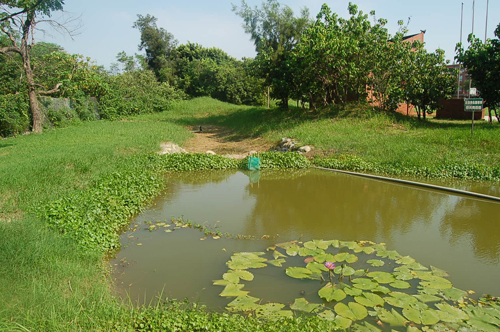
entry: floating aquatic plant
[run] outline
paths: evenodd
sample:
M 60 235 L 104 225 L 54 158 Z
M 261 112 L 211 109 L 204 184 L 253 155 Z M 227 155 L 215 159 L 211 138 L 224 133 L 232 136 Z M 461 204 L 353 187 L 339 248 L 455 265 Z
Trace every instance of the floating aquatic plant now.
M 431 330 L 448 331 L 497 331 L 500 327 L 500 302 L 491 296 L 474 301 L 467 292 L 454 288 L 446 272 L 434 267 L 428 268 L 409 257 L 387 249 L 385 245 L 364 241 L 359 242 L 334 240 L 330 241 L 316 240 L 303 243 L 296 241 L 281 243 L 267 249 L 267 252 L 247 252 L 235 253 L 227 263 L 229 271 L 223 275 L 223 279 L 214 281 L 214 285 L 225 286 L 220 296 L 234 298 L 227 306 L 227 310 L 234 312 L 241 312 L 271 319 L 287 317 L 299 312 L 318 315 L 340 329 L 353 328 L 357 331 L 378 331 L 382 328 L 400 329 L 411 331 Z M 316 284 L 318 289 L 314 296 L 296 298 L 293 303 L 276 303 L 250 296 L 250 292 L 241 281 L 251 282 L 255 276 L 248 270 L 264 268 L 282 269 L 284 274 L 310 286 Z

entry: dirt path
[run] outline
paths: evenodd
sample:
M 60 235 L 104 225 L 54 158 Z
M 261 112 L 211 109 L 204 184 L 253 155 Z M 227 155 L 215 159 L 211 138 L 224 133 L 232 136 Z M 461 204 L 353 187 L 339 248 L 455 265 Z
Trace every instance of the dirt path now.
M 221 155 L 230 155 L 244 157 L 251 151 L 263 152 L 269 150 L 273 145 L 260 138 L 239 139 L 235 137 L 229 129 L 222 127 L 211 125 L 203 125 L 201 133 L 197 127 L 193 132 L 195 136 L 187 141 L 184 145 L 183 148 L 189 152 L 203 153 L 209 150 Z

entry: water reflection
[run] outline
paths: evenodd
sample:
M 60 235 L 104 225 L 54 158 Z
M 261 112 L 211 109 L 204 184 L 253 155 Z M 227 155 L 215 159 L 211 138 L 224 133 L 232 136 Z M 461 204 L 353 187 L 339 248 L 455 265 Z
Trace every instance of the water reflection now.
M 462 197 L 434 191 L 317 170 L 293 172 L 201 172 L 174 174 L 169 178 L 168 191 L 147 210 L 134 220 L 134 225 L 149 220 L 162 220 L 179 217 L 218 228 L 222 232 L 260 236 L 279 234 L 279 240 L 259 241 L 200 241 L 201 234 L 187 235 L 159 232 L 150 233 L 145 231 L 125 234 L 122 241 L 125 245 L 115 262 L 125 259 L 133 264 L 116 273 L 117 283 L 136 298 L 145 292 L 151 295 L 164 289 L 167 296 L 201 301 L 216 307 L 226 305 L 211 285 L 211 280 L 219 279 L 226 268 L 224 263 L 232 250 L 245 251 L 261 251 L 273 242 L 295 239 L 315 239 L 368 240 L 386 243 L 388 247 L 413 257 L 426 266 L 433 265 L 449 272 L 455 286 L 462 289 L 473 289 L 479 293 L 500 294 L 500 287 L 494 277 L 500 275 L 500 244 L 498 219 L 500 204 Z M 135 246 L 139 241 L 144 245 Z

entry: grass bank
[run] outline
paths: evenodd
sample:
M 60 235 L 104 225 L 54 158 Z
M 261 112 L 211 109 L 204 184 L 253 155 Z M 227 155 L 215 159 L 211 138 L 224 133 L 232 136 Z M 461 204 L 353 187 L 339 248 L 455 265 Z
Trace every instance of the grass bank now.
M 120 303 L 112 296 L 103 252 L 116 248 L 116 231 L 161 188 L 161 176 L 165 171 L 240 166 L 235 162 L 200 155 L 196 161 L 161 158 L 151 153 L 158 150 L 161 142 L 169 141 L 181 144 L 193 134 L 184 127 L 211 124 L 225 126 L 233 130 L 235 139 L 261 136 L 270 141 L 276 141 L 285 136 L 313 145 L 327 157 L 342 155 L 355 156 L 346 158 L 351 164 L 406 165 L 417 168 L 438 164 L 436 160 L 450 164 L 464 162 L 492 168 L 500 163 L 498 127 L 483 123 L 476 126 L 476 136 L 471 140 L 467 122 L 435 122 L 423 123 L 392 114 L 379 114 L 367 109 L 333 109 L 321 112 L 271 110 L 229 105 L 205 98 L 177 103 L 173 110 L 159 114 L 139 116 L 116 122 L 105 121 L 84 123 L 74 127 L 46 131 L 43 135 L 29 135 L 0 141 L 0 289 L 0 331 L 87 331 L 127 330 L 148 331 L 158 329 L 172 330 L 267 331 L 326 331 L 333 327 L 317 319 L 297 319 L 277 324 L 263 324 L 257 320 L 203 311 L 191 304 L 171 303 L 149 308 L 134 308 Z M 271 154 L 263 159 L 268 167 L 307 166 L 307 161 L 297 159 L 283 160 Z
M 283 137 L 291 137 L 306 145 L 314 145 L 318 157 L 314 162 L 324 167 L 334 167 L 342 169 L 393 175 L 404 175 L 424 177 L 461 178 L 480 180 L 500 180 L 500 125 L 483 121 L 476 122 L 472 138 L 470 121 L 452 121 L 434 120 L 422 121 L 395 113 L 387 113 L 374 110 L 371 106 L 362 104 L 353 104 L 346 107 L 334 107 L 324 110 L 312 111 L 295 108 L 287 111 L 252 107 L 238 107 L 217 102 L 207 98 L 200 98 L 192 101 L 180 103 L 175 107 L 175 111 L 167 114 L 155 114 L 148 117 L 152 119 L 194 127 L 205 124 L 225 126 L 233 131 L 231 138 L 236 141 L 247 138 L 263 137 L 270 142 L 276 142 Z
M 118 247 L 118 231 L 128 223 L 128 218 L 139 211 L 161 188 L 163 174 L 168 171 L 241 167 L 241 162 L 216 156 L 197 155 L 191 156 L 160 156 L 154 153 L 163 141 L 172 141 L 181 145 L 192 133 L 178 124 L 146 118 L 112 122 L 105 121 L 85 123 L 75 127 L 47 131 L 42 135 L 30 135 L 0 141 L 0 258 L 0 331 L 92 331 L 125 330 L 148 331 L 163 328 L 167 330 L 245 330 L 278 331 L 273 325 L 262 324 L 257 320 L 245 320 L 241 317 L 207 312 L 193 305 L 170 303 L 147 308 L 137 308 L 121 303 L 112 295 L 106 255 Z M 268 153 L 264 158 L 269 168 L 297 165 L 297 157 L 293 155 L 284 159 Z M 325 324 L 319 320 L 297 320 L 290 323 L 290 331 L 311 330 Z M 305 166 L 309 165 L 306 159 L 301 159 Z

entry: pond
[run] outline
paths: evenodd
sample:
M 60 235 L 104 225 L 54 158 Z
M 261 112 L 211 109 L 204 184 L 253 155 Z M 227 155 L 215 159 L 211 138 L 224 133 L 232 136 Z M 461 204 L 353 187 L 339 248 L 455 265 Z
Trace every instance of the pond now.
M 447 272 L 454 287 L 465 290 L 473 290 L 478 294 L 500 295 L 498 279 L 500 272 L 500 203 L 436 191 L 320 170 L 311 169 L 299 171 L 270 171 L 255 173 L 237 171 L 180 173 L 171 175 L 168 181 L 168 189 L 151 206 L 132 221 L 130 230 L 122 235 L 122 249 L 113 261 L 117 290 L 123 296 L 140 303 L 148 302 L 161 292 L 164 297 L 197 301 L 214 309 L 224 308 L 231 300 L 218 296 L 223 288 L 211 284 L 229 270 L 226 263 L 234 252 L 253 251 L 262 252 L 274 244 L 294 240 L 306 241 L 314 239 L 353 241 L 365 240 L 385 244 L 389 250 L 395 250 L 404 256 L 409 255 L 422 265 L 437 267 Z M 298 280 L 288 278 L 282 271 L 266 270 L 255 271 L 255 281 L 252 285 L 252 295 L 271 301 L 292 302 L 299 292 L 308 292 Z M 216 232 L 251 236 L 255 239 L 222 237 L 215 240 L 196 229 L 178 227 L 170 221 L 178 218 L 200 224 Z M 462 189 L 469 189 L 492 195 L 498 195 L 498 186 L 486 184 L 469 185 L 462 182 L 454 185 Z

